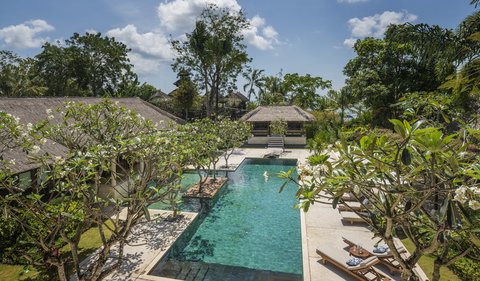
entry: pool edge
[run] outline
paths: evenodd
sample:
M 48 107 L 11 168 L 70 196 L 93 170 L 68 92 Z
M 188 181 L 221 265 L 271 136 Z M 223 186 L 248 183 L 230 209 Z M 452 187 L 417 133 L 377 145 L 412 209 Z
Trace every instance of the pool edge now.
M 303 278 L 304 281 L 311 281 L 310 268 L 309 256 L 308 249 L 308 239 L 306 229 L 306 218 L 304 210 L 300 210 L 301 233 L 302 253 Z
M 177 235 L 173 241 L 170 241 L 169 245 L 154 258 L 150 262 L 142 271 L 142 273 L 137 276 L 135 280 L 142 280 L 163 281 L 168 281 L 177 280 L 179 279 L 174 279 L 162 277 L 157 276 L 149 274 L 160 261 L 164 258 L 166 254 L 168 254 L 171 248 L 175 243 L 183 234 L 199 217 L 199 213 L 193 212 L 181 212 L 186 213 L 192 215 L 193 217 L 183 231 Z

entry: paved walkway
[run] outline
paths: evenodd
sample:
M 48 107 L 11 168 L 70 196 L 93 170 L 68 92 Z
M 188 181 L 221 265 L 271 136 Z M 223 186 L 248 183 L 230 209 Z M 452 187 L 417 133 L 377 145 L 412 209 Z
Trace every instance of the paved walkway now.
M 120 267 L 116 271 L 105 278 L 105 280 L 141 280 L 140 276 L 149 272 L 194 219 L 198 213 L 181 212 L 182 218 L 172 222 L 166 221 L 165 218 L 171 214 L 171 211 L 155 210 L 150 210 L 151 220 L 142 222 L 134 227 L 127 243 L 124 248 L 124 256 L 125 260 Z M 82 262 L 82 266 L 86 264 L 95 256 L 95 252 L 88 258 Z M 112 251 L 112 258 L 115 258 L 115 246 Z M 120 219 L 124 214 L 120 213 Z

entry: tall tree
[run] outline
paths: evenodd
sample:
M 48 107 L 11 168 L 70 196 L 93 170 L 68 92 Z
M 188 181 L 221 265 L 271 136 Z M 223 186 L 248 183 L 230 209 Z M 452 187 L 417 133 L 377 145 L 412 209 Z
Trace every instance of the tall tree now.
M 64 46 L 55 44 L 47 43 L 42 47 L 43 51 L 36 56 L 40 75 L 45 81 L 48 88 L 47 95 L 54 96 L 76 95 L 89 96 L 122 96 L 119 92 L 122 83 L 128 83 L 136 80 L 136 76 L 133 72 L 127 55 L 130 50 L 123 43 L 117 42 L 114 38 L 104 37 L 99 33 L 93 34 L 88 33 L 81 35 L 75 32 L 72 37 L 66 40 Z
M 349 106 L 355 103 L 354 97 L 351 90 L 348 86 L 344 86 L 340 91 L 330 90 L 327 95 L 328 98 L 335 108 L 336 109 L 340 111 L 340 126 L 343 126 L 345 117 L 345 113 Z
M 174 106 L 184 112 L 184 116 L 185 120 L 189 120 L 189 112 L 193 107 L 196 101 L 198 103 L 198 91 L 196 86 L 194 82 L 190 79 L 189 75 L 183 75 L 179 74 L 178 87 L 173 94 L 173 100 Z
M 261 98 L 260 96 L 264 90 L 265 82 L 265 78 L 263 75 L 264 70 L 254 69 L 249 69 L 248 73 L 244 73 L 244 76 L 247 81 L 247 83 L 243 85 L 244 92 L 245 90 L 248 94 L 248 100 L 251 101 L 251 98 L 253 94 L 259 101 Z M 255 89 L 256 87 L 257 91 Z
M 172 40 L 172 46 L 178 55 L 172 65 L 173 70 L 177 72 L 183 69 L 191 73 L 194 79 L 205 92 L 206 102 L 207 116 L 211 117 L 213 113 L 218 113 L 218 107 L 222 89 L 224 89 L 228 86 L 233 86 L 239 73 L 241 72 L 246 63 L 250 61 L 246 52 L 246 46 L 243 42 L 243 38 L 242 31 L 248 27 L 248 22 L 241 11 L 234 11 L 209 4 L 195 24 L 195 29 L 190 33 L 186 35 L 186 41 Z
M 9 51 L 0 51 L 0 96 L 10 96 L 14 97 L 23 96 L 39 96 L 44 94 L 47 89 L 43 84 L 43 80 L 38 75 L 35 65 L 35 61 L 30 58 L 21 58 Z
M 310 74 L 302 75 L 297 74 L 299 73 L 287 73 L 284 77 L 283 82 L 283 86 L 289 95 L 290 103 L 301 107 L 305 109 L 316 109 L 319 96 L 317 92 L 318 89 L 326 89 L 331 87 L 331 81 L 327 80 L 324 80 L 320 77 L 311 76 Z
M 358 41 L 354 46 L 357 57 L 349 61 L 343 70 L 347 78 L 347 84 L 352 90 L 353 94 L 369 108 L 373 118 L 374 125 L 390 126 L 387 119 L 400 116 L 397 108 L 390 106 L 396 103 L 407 93 L 421 91 L 435 91 L 442 81 L 455 70 L 451 62 L 446 59 L 454 41 L 451 31 L 436 26 L 403 24 L 405 25 L 393 25 L 388 28 L 383 39 L 368 38 Z

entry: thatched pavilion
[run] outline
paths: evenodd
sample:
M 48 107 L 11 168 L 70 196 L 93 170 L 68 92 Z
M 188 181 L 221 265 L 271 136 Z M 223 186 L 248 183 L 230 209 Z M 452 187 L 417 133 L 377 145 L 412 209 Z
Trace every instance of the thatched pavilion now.
M 304 127 L 305 123 L 311 122 L 315 120 L 313 115 L 296 106 L 260 106 L 244 115 L 240 120 L 248 122 L 252 124 L 252 132 L 253 136 L 247 143 L 251 145 L 267 145 L 271 137 L 270 128 L 271 122 L 278 120 L 286 121 L 288 126 L 284 140 L 285 145 L 290 146 L 302 146 L 306 144 L 306 140 Z

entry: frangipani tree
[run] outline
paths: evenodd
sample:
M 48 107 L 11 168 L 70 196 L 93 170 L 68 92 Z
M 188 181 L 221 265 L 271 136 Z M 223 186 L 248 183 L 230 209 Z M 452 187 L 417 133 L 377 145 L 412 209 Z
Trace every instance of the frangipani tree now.
M 175 129 L 159 130 L 152 123 L 133 111 L 105 100 L 97 104 L 68 103 L 61 113 L 49 110 L 48 120 L 34 126 L 37 134 L 54 140 L 70 149 L 66 158 L 53 156 L 37 157 L 31 161 L 41 161 L 45 169 L 45 175 L 38 186 L 26 196 L 15 189 L 15 182 L 9 178 L 8 171 L 1 174 L 1 189 L 9 195 L 2 198 L 1 205 L 7 212 L 24 230 L 26 237 L 22 242 L 28 246 L 12 245 L 13 249 L 30 249 L 24 254 L 30 264 L 47 267 L 56 266 L 59 280 L 67 280 L 65 265 L 72 262 L 74 274 L 78 280 L 101 280 L 117 268 L 125 259 L 123 248 L 134 226 L 144 218 L 151 219 L 147 209 L 150 204 L 170 198 L 170 194 L 176 192 L 183 168 L 189 163 L 190 148 L 180 144 Z M 81 234 L 90 227 L 96 227 L 102 242 L 102 246 L 88 265 L 81 269 L 78 247 Z M 101 176 L 110 173 L 110 183 L 117 196 L 113 199 L 100 198 L 98 190 L 105 187 Z M 21 129 L 9 130 L 11 138 L 15 139 L 23 136 Z M 70 246 L 68 253 L 57 250 L 64 245 Z M 30 147 L 31 151 L 39 151 L 39 146 L 33 143 Z M 117 215 L 111 216 L 104 212 L 107 208 Z M 117 251 L 112 252 L 114 245 Z M 34 134 L 33 141 L 38 138 Z M 112 253 L 116 257 L 112 261 Z M 120 217 L 120 210 L 124 215 Z
M 225 160 L 225 165 L 228 170 L 228 161 L 229 157 L 233 154 L 234 150 L 244 144 L 248 139 L 251 135 L 251 127 L 248 123 L 241 121 L 233 121 L 229 119 L 222 119 L 217 122 L 218 133 L 222 140 L 221 150 L 224 151 L 223 156 Z
M 202 193 L 203 184 L 208 180 L 208 173 L 204 175 L 204 172 L 212 170 L 214 179 L 216 178 L 216 165 L 219 160 L 222 153 L 220 149 L 222 142 L 222 138 L 218 135 L 217 124 L 213 121 L 207 118 L 192 122 L 180 127 L 179 130 L 183 131 L 184 140 L 193 148 L 191 154 L 189 155 L 191 164 L 195 167 L 200 178 L 198 192 Z
M 55 268 L 59 280 L 67 280 L 65 265 L 79 256 L 60 254 L 59 249 L 69 240 L 78 243 L 79 237 L 90 225 L 87 218 L 85 199 L 89 189 L 88 180 L 92 179 L 91 161 L 82 155 L 69 155 L 65 158 L 58 156 L 53 157 L 40 150 L 40 146 L 45 143 L 43 136 L 32 124 L 22 125 L 17 118 L 5 113 L 0 112 L 1 149 L 0 154 L 2 161 L 0 166 L 0 205 L 3 211 L 2 215 L 11 222 L 19 230 L 19 234 L 9 247 L 3 250 L 5 255 L 15 256 L 17 260 L 22 260 L 32 265 L 45 269 Z M 12 167 L 16 164 L 14 159 L 3 159 L 7 150 L 11 149 L 23 151 L 28 154 L 30 160 L 44 166 L 44 172 L 38 184 L 33 183 L 26 193 L 19 186 L 19 180 L 17 176 L 12 176 Z
M 480 135 L 478 131 L 473 130 L 446 135 L 438 128 L 429 127 L 423 128 L 421 120 L 411 124 L 407 121 L 391 120 L 397 136 L 377 135 L 372 134 L 362 138 L 359 143 L 348 144 L 344 141 L 335 145 L 330 154 L 318 154 L 310 157 L 307 165 L 301 169 L 298 196 L 301 201 L 300 206 L 307 212 L 311 204 L 320 203 L 332 204 L 334 208 L 339 204 L 350 205 L 341 198 L 345 194 L 352 194 L 367 212 L 354 211 L 370 226 L 375 236 L 384 240 L 403 270 L 401 280 L 415 280 L 413 268 L 423 255 L 430 254 L 435 256 L 433 280 L 440 280 L 440 266 L 448 265 L 480 248 L 479 230 L 480 206 L 480 168 L 477 155 L 467 150 L 468 144 Z M 400 230 L 415 244 L 415 249 L 408 258 L 401 256 L 396 247 L 393 239 Z M 288 172 L 281 176 L 294 180 Z

